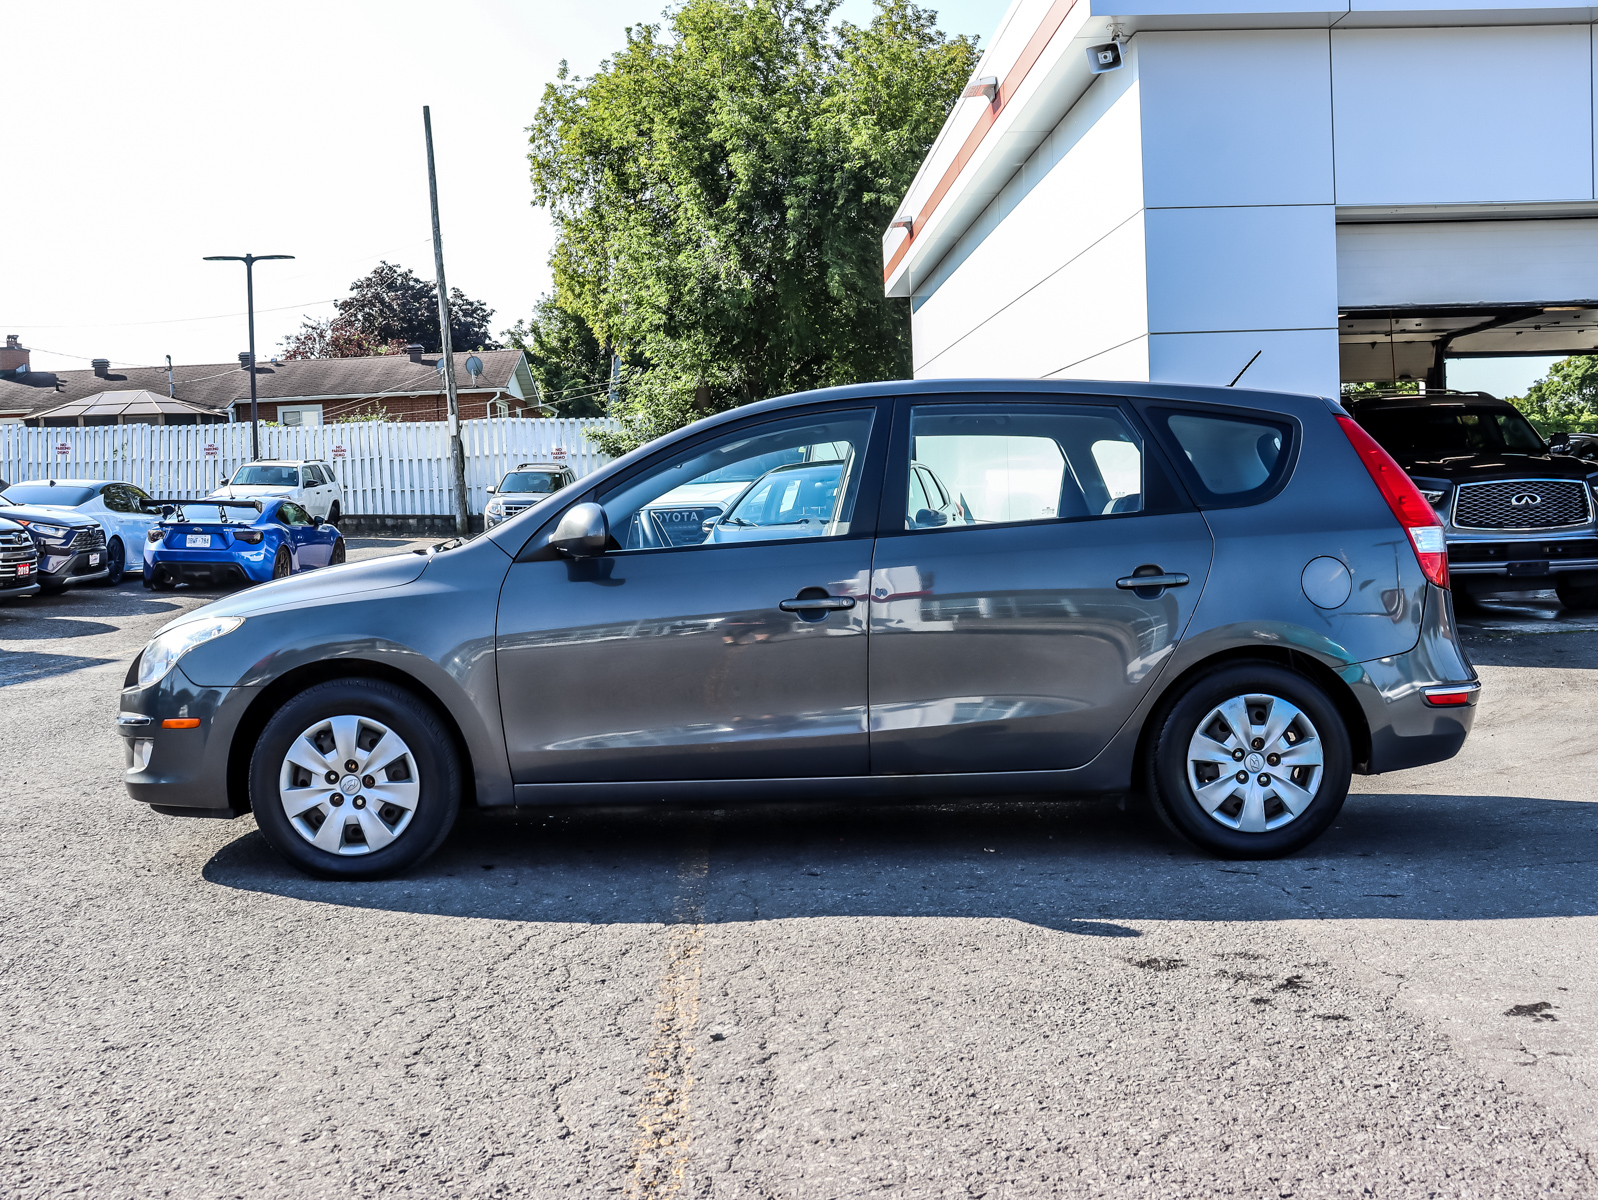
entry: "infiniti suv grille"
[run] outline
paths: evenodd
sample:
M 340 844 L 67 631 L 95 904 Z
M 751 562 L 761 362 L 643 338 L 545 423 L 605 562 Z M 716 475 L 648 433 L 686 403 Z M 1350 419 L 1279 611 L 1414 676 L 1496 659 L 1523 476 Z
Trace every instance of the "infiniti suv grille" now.
M 1454 525 L 1460 528 L 1491 529 L 1543 529 L 1578 525 L 1588 523 L 1592 517 L 1587 483 L 1571 480 L 1524 480 L 1463 484 L 1458 489 L 1454 509 Z

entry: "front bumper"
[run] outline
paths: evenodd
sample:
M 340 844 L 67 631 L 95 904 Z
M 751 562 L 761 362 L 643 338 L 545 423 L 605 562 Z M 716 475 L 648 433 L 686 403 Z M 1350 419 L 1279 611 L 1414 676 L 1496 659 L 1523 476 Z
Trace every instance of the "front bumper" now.
M 1471 730 L 1480 694 L 1479 679 L 1457 638 L 1450 592 L 1428 584 L 1419 640 L 1409 652 L 1350 666 L 1342 672 L 1365 716 L 1370 733 L 1369 759 L 1357 769 L 1363 774 L 1376 774 L 1444 761 L 1458 754 Z M 1462 691 L 1468 693 L 1465 704 L 1438 703 Z
M 1449 526 L 1446 532 L 1450 575 L 1497 577 L 1542 576 L 1575 571 L 1598 572 L 1598 528 L 1588 527 L 1555 535 L 1535 533 L 1462 533 Z
M 116 731 L 124 738 L 124 781 L 130 797 L 164 811 L 184 815 L 232 817 L 243 811 L 242 797 L 236 808 L 229 796 L 228 765 L 233 737 L 244 712 L 260 689 L 248 687 L 219 688 L 197 686 L 183 673 L 181 662 L 161 680 L 145 688 L 124 687 Z M 162 721 L 196 719 L 200 722 L 194 728 L 166 728 Z M 128 679 L 136 684 L 138 663 L 136 659 Z
M 104 578 L 110 574 L 106 548 L 101 546 L 70 553 L 60 553 L 44 548 L 40 549 L 38 583 L 46 587 L 64 587 Z

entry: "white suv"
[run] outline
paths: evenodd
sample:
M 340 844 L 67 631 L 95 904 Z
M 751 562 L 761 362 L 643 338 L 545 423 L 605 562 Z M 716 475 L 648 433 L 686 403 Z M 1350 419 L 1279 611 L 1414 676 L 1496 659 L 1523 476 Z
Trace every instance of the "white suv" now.
M 498 485 L 486 489 L 491 497 L 485 509 L 485 529 L 490 529 L 574 482 L 577 474 L 568 465 L 552 462 L 523 463 L 505 475 Z
M 330 464 L 319 460 L 262 460 L 241 466 L 231 479 L 223 478 L 218 488 L 209 494 L 213 498 L 254 499 L 288 497 L 306 510 L 318 521 L 336 525 L 344 510 L 344 495 Z

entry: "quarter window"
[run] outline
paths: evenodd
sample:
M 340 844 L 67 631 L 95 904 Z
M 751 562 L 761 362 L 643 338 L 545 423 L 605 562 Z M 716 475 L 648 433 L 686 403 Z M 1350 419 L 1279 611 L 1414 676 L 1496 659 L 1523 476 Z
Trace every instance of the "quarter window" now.
M 1289 466 L 1291 425 L 1271 418 L 1154 408 L 1149 414 L 1168 431 L 1179 461 L 1185 465 L 1190 485 L 1197 484 L 1198 497 L 1218 507 L 1259 502 L 1279 484 Z

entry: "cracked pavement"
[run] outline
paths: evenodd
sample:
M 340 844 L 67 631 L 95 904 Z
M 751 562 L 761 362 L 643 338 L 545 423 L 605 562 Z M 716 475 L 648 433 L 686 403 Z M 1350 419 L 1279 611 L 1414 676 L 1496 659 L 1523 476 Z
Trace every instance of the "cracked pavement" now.
M 1172 841 L 1139 811 L 1099 802 L 958 804 L 470 814 L 442 852 L 405 880 L 343 885 L 300 878 L 272 855 L 247 817 L 231 822 L 159 817 L 126 798 L 113 719 L 125 664 L 160 623 L 206 595 L 145 593 L 135 585 L 0 608 L 0 708 L 9 737 L 0 810 L 0 1193 L 11 1197 L 628 1196 L 634 1197 L 1431 1196 L 1597 1196 L 1598 978 L 1598 827 L 1589 732 L 1598 713 L 1598 633 L 1582 628 L 1523 635 L 1507 608 L 1471 635 L 1487 688 L 1473 740 L 1454 763 L 1359 781 L 1336 828 L 1306 853 L 1277 863 L 1220 863 Z M 374 538 L 351 556 L 393 549 Z

